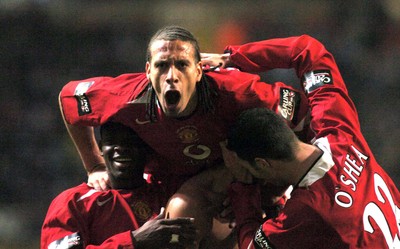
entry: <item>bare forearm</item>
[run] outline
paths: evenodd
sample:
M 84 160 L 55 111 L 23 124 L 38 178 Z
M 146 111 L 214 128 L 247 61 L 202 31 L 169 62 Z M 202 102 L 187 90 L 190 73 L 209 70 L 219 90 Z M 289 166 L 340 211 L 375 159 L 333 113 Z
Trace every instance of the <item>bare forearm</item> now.
M 71 138 L 72 139 L 79 154 L 86 170 L 89 173 L 94 171 L 99 166 L 103 167 L 105 164 L 104 160 L 99 149 L 94 135 L 94 131 L 93 127 L 80 127 L 71 125 L 66 123 L 66 126 Z
M 96 167 L 100 165 L 104 168 L 105 163 L 97 144 L 95 136 L 93 127 L 77 126 L 69 124 L 65 119 L 61 102 L 59 102 L 61 112 L 64 123 L 71 138 L 74 143 L 77 150 L 80 156 L 85 168 L 88 173 L 92 172 Z

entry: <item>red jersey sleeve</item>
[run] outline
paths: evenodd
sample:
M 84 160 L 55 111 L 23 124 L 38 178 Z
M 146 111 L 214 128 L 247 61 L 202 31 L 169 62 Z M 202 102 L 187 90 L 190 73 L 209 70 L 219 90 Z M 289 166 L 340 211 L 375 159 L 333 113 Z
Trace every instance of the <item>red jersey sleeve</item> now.
M 67 243 L 68 240 L 73 244 L 78 244 L 78 245 L 82 243 L 81 238 L 79 231 L 81 231 L 85 228 L 80 224 L 85 224 L 84 212 L 78 212 L 77 208 L 75 204 L 72 200 L 73 198 L 73 193 L 68 190 L 62 193 L 54 199 L 50 205 L 42 227 L 41 236 L 41 249 L 56 247 L 56 245 L 61 244 Z
M 287 69 L 291 68 L 295 69 L 298 77 L 301 78 L 305 72 L 312 70 L 312 68 L 324 67 L 327 61 L 321 61 L 321 57 L 326 56 L 326 51 L 321 43 L 306 34 L 298 37 L 280 38 L 272 39 L 250 43 L 238 46 L 227 46 L 225 50 L 230 51 L 232 62 L 242 70 L 248 72 L 261 72 L 278 68 Z
M 236 69 L 229 69 L 225 70 L 219 70 L 208 74 L 213 79 L 219 90 L 220 99 L 219 100 L 220 104 L 219 109 L 224 112 L 229 108 L 235 110 L 235 115 L 239 114 L 243 111 L 250 108 L 263 107 L 273 110 L 285 120 L 291 129 L 297 132 L 302 131 L 308 112 L 308 102 L 304 93 L 300 90 L 287 85 L 281 82 L 276 82 L 272 84 L 268 84 L 261 81 L 259 75 L 247 73 Z M 225 114 L 218 114 L 222 116 Z
M 114 78 L 112 77 L 96 77 L 78 81 L 72 81 L 66 84 L 61 91 L 60 98 L 61 108 L 66 121 L 70 124 L 74 124 L 90 126 L 97 126 L 105 122 L 130 101 L 137 97 L 144 90 L 148 83 L 145 73 L 137 73 L 135 74 L 124 74 Z
M 320 121 L 322 116 L 327 117 L 325 111 L 332 108 L 333 104 L 342 108 L 347 109 L 335 111 L 335 115 L 329 115 L 329 117 L 344 121 L 343 124 L 347 124 L 357 128 L 359 124 L 354 105 L 348 96 L 346 87 L 333 57 L 319 41 L 307 35 L 303 35 L 298 37 L 280 38 L 251 43 L 239 46 L 229 46 L 225 49 L 231 51 L 231 60 L 244 71 L 253 72 L 259 72 L 278 68 L 295 69 L 297 76 L 303 81 L 301 86 L 308 95 L 308 99 L 312 112 L 312 127 L 317 133 L 325 123 Z M 325 105 L 325 108 L 315 108 L 316 99 L 318 99 L 318 105 Z M 344 104 L 340 103 L 335 103 L 336 99 L 333 95 L 337 95 Z M 318 92 L 318 97 L 314 99 L 315 92 Z M 322 85 L 323 89 L 319 89 Z M 323 98 L 322 102 L 319 98 Z
M 302 79 L 304 90 L 307 94 L 311 109 L 312 118 L 310 125 L 317 141 L 326 138 L 335 166 L 332 170 L 336 173 L 331 180 L 338 186 L 332 197 L 335 204 L 330 213 L 319 210 L 320 215 L 333 226 L 342 239 L 352 245 L 371 248 L 395 248 L 400 245 L 400 216 L 399 212 L 400 202 L 400 193 L 393 181 L 377 162 L 362 133 L 356 109 L 348 94 L 344 81 L 332 56 L 318 41 L 311 40 L 315 47 L 319 47 L 319 60 L 305 71 Z M 343 217 L 344 222 L 352 225 L 334 226 L 338 220 L 335 216 Z

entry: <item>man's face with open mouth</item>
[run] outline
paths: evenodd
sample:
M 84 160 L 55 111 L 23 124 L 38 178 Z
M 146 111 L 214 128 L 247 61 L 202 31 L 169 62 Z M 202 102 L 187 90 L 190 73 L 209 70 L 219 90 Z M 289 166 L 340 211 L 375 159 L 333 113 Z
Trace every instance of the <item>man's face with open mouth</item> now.
M 196 83 L 201 80 L 202 70 L 201 62 L 196 62 L 195 57 L 195 52 L 193 46 L 188 42 L 177 40 L 172 41 L 160 40 L 156 40 L 151 46 L 151 61 L 146 63 L 146 74 L 156 92 L 157 97 L 165 115 L 172 117 L 181 117 L 186 116 L 192 113 L 196 107 L 197 103 L 196 88 Z

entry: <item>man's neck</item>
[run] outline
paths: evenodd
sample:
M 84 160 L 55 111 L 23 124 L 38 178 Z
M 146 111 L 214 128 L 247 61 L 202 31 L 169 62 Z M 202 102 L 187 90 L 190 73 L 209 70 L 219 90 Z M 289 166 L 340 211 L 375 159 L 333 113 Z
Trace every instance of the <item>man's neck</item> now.
M 133 180 L 129 182 L 123 181 L 119 182 L 119 181 L 113 183 L 111 182 L 110 184 L 112 189 L 116 189 L 133 190 L 139 188 L 145 185 L 146 183 L 147 182 L 143 179 L 138 180 L 136 179 L 131 179 Z
M 192 115 L 195 111 L 197 107 L 198 103 L 198 97 L 197 92 L 194 92 L 193 95 L 190 100 L 187 106 L 183 112 L 179 114 L 178 114 L 177 118 L 184 118 Z
M 292 184 L 295 185 L 299 183 L 309 171 L 313 166 L 318 159 L 319 159 L 323 152 L 317 147 L 316 146 L 301 142 L 299 145 L 299 149 L 297 154 L 296 155 L 296 160 L 292 162 L 292 164 L 290 168 L 293 169 L 292 176 L 293 176 L 292 180 Z

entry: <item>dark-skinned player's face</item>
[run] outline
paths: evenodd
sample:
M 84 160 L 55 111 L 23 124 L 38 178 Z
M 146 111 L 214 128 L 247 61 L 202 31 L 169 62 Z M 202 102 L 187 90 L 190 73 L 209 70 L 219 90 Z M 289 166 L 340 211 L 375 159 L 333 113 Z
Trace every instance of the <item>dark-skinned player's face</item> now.
M 130 189 L 139 186 L 143 183 L 144 161 L 143 159 L 144 155 L 140 154 L 140 150 L 135 142 L 135 138 L 128 131 L 120 130 L 122 131 L 112 133 L 112 138 L 108 139 L 107 143 L 102 145 L 102 150 L 109 176 L 111 187 L 114 188 Z
M 201 62 L 196 62 L 195 55 L 195 49 L 191 43 L 178 40 L 171 41 L 161 40 L 155 40 L 150 48 L 151 56 L 151 61 L 146 63 L 146 73 L 148 78 L 151 82 L 163 111 L 168 117 L 180 117 L 189 115 L 193 112 L 197 104 L 196 87 L 196 83 L 200 81 L 202 73 L 202 67 Z

